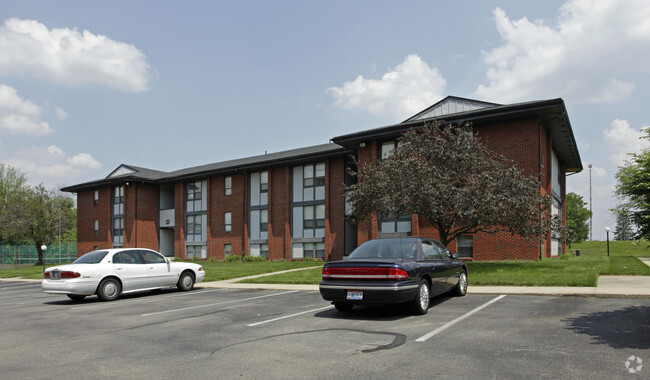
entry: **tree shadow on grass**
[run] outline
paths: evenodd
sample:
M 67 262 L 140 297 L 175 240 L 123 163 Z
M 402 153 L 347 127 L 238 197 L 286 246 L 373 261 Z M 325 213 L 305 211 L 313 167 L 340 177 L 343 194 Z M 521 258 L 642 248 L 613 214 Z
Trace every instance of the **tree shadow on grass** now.
M 650 306 L 632 306 L 620 310 L 592 313 L 570 318 L 563 320 L 567 325 L 569 329 L 581 334 L 585 334 L 591 336 L 595 344 L 606 344 L 614 348 L 646 349 L 650 349 Z

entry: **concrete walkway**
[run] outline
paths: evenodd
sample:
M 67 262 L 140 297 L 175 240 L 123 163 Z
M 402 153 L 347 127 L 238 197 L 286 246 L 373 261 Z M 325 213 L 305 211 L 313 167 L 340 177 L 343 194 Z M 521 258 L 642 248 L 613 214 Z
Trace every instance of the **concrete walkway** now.
M 600 276 L 596 287 L 555 287 L 499 286 L 468 286 L 468 294 L 493 294 L 526 295 L 569 296 L 613 297 L 624 298 L 650 298 L 650 276 Z M 246 279 L 263 277 L 281 273 L 310 269 L 313 267 L 310 267 L 258 275 L 221 281 L 203 282 L 196 285 L 197 288 L 257 289 L 278 290 L 295 290 L 318 291 L 318 285 L 286 284 L 251 284 L 238 282 Z M 41 280 L 26 280 L 18 278 L 11 278 L 7 279 L 0 279 L 0 281 L 12 281 L 41 282 Z M 650 258 L 639 258 L 646 264 L 650 266 Z

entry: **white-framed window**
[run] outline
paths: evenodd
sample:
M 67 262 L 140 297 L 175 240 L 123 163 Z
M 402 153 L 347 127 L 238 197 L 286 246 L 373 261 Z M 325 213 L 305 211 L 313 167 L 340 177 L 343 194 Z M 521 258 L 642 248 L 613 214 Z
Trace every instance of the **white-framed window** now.
M 395 141 L 386 141 L 381 144 L 381 157 L 380 155 L 381 160 L 384 160 L 388 158 L 391 153 L 395 148 L 397 146 L 397 142 Z
M 232 254 L 232 245 L 230 244 L 224 244 L 224 258 Z
M 93 224 L 94 226 L 94 236 L 98 236 L 99 230 L 99 223 L 98 219 L 95 219 Z
M 94 195 L 93 204 L 96 205 L 98 204 L 99 200 L 99 190 L 94 190 Z
M 225 195 L 232 195 L 232 177 L 230 176 L 228 176 L 224 178 L 224 189 Z
M 232 213 L 230 212 L 225 212 L 224 215 L 224 229 L 227 233 L 228 232 L 232 231 Z
M 207 258 L 207 247 L 204 245 L 187 244 L 189 245 L 186 245 L 186 249 L 185 258 L 187 259 L 191 259 L 196 258 L 203 259 Z

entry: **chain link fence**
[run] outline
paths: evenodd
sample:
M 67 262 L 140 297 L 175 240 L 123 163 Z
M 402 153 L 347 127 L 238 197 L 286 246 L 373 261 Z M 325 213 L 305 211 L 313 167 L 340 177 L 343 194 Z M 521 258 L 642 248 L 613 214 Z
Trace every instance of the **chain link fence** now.
M 35 245 L 0 245 L 0 268 L 13 268 L 34 265 L 38 262 L 38 254 Z M 61 244 L 53 244 L 48 246 L 45 252 L 45 264 L 69 263 L 77 259 L 77 247 L 76 243 L 63 243 Z

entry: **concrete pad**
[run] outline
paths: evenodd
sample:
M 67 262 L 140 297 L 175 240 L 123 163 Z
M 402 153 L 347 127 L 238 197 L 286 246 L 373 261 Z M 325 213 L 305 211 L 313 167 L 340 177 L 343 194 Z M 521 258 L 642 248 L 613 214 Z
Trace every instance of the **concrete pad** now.
M 622 296 L 635 296 L 650 297 L 650 276 L 599 276 L 598 284 L 595 295 Z
M 533 287 L 529 286 L 470 286 L 468 289 L 468 294 L 497 294 L 520 295 L 533 295 L 556 296 L 591 296 L 595 295 L 597 287 L 547 287 L 537 286 Z

